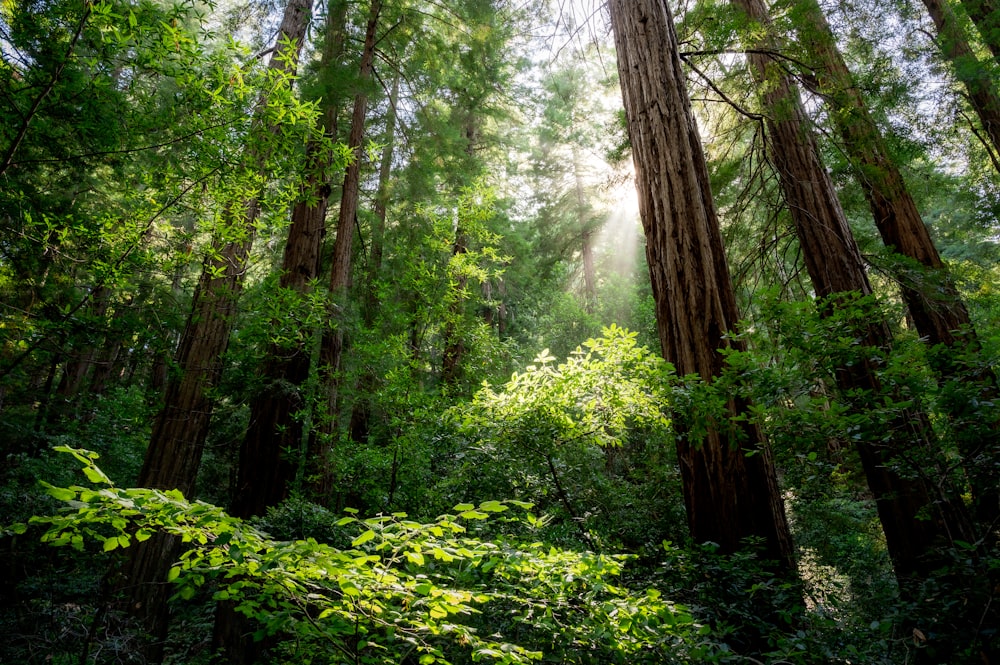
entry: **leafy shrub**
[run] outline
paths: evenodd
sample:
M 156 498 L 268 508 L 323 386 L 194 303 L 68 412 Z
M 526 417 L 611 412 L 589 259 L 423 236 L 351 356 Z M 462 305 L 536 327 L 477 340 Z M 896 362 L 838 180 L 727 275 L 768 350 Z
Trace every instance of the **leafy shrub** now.
M 319 543 L 313 539 L 277 541 L 210 504 L 186 501 L 178 491 L 116 488 L 95 464 L 96 454 L 83 450 L 59 448 L 83 463 L 83 472 L 96 487 L 45 485 L 52 496 L 77 510 L 30 520 L 45 527 L 42 541 L 83 551 L 88 541 L 99 543 L 104 552 L 118 551 L 146 541 L 158 530 L 182 539 L 187 548 L 167 576 L 176 589 L 175 600 L 191 600 L 209 589 L 214 600 L 231 602 L 240 613 L 257 620 L 261 628 L 257 636 L 286 635 L 272 651 L 277 662 L 328 662 L 331 653 L 348 662 L 393 663 L 416 658 L 423 664 L 488 660 L 503 663 L 526 663 L 555 653 L 562 662 L 706 662 L 714 650 L 695 638 L 699 627 L 684 608 L 667 601 L 656 590 L 634 593 L 616 584 L 626 557 L 580 553 L 505 539 L 486 541 L 469 536 L 469 527 L 495 515 L 531 508 L 528 503 L 491 501 L 460 505 L 429 523 L 418 523 L 399 513 L 363 520 L 350 514 L 336 523 L 357 533 L 345 550 Z M 14 524 L 5 533 L 24 533 L 29 525 Z M 493 617 L 506 617 L 503 624 L 491 622 Z

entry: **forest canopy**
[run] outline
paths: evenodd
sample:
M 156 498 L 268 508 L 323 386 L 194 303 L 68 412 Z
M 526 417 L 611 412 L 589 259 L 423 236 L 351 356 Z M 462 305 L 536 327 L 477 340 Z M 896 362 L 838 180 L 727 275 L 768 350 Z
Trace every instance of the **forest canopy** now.
M 993 0 L 573 0 L 326 0 L 22 0 L 0 2 L 0 543 L 0 662 L 105 664 L 314 663 L 1000 663 L 1000 224 L 1000 9 Z

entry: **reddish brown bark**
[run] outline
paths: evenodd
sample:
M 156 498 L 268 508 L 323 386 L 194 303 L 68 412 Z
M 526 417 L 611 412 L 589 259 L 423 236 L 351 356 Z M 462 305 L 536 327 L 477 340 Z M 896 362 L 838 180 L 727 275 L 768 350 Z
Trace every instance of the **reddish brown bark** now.
M 267 508 L 285 499 L 297 471 L 304 434 L 301 410 L 307 406 L 301 391 L 310 373 L 312 335 L 306 330 L 291 347 L 273 344 L 269 347 L 262 375 L 267 384 L 251 402 L 249 426 L 241 444 L 232 513 L 243 518 L 264 514 Z M 290 225 L 284 250 L 279 287 L 303 295 L 309 293 L 312 284 L 319 276 L 321 253 L 331 188 L 332 146 L 324 139 L 314 139 L 307 143 L 304 180 L 298 200 L 293 206 Z M 338 2 L 329 6 L 321 68 L 328 70 L 336 66 L 344 51 L 347 2 Z M 335 90 L 324 90 L 323 113 L 317 120 L 317 129 L 326 140 L 335 137 L 339 98 Z
M 222 369 L 221 358 L 227 348 L 245 273 L 245 268 L 254 237 L 259 208 L 256 198 L 252 198 L 227 204 L 222 215 L 228 238 L 218 237 L 205 261 L 203 270 L 194 294 L 192 307 L 175 361 L 179 369 L 178 375 L 168 381 L 164 406 L 156 419 L 139 480 L 139 486 L 163 489 L 178 489 L 186 495 L 192 494 L 206 439 L 213 405 L 209 392 L 218 382 Z M 130 558 L 123 573 L 124 581 L 131 593 L 130 605 L 154 640 L 146 659 L 154 663 L 162 660 L 162 643 L 166 636 L 168 619 L 167 600 L 171 589 L 163 580 L 175 556 L 175 538 L 157 536 L 130 548 Z M 294 73 L 311 10 L 310 0 L 289 0 L 269 66 L 290 74 Z M 252 163 L 261 164 L 263 158 L 248 147 Z
M 792 219 L 809 276 L 826 314 L 831 314 L 849 294 L 868 295 L 872 293 L 861 256 L 829 176 L 820 159 L 818 148 L 798 92 L 787 73 L 767 54 L 774 51 L 774 38 L 769 36 L 754 44 L 748 58 L 752 73 L 760 86 L 762 104 L 767 113 L 768 152 L 779 176 L 781 188 Z M 875 497 L 877 508 L 896 573 L 904 590 L 911 590 L 941 563 L 936 548 L 956 537 L 969 537 L 969 518 L 952 495 L 940 495 L 933 481 L 922 475 L 924 468 L 909 468 L 900 473 L 896 465 L 928 460 L 936 462 L 935 435 L 925 414 L 915 409 L 903 411 L 889 423 L 889 431 L 867 431 L 856 443 L 869 487 Z M 867 350 L 861 360 L 839 368 L 835 377 L 844 395 L 859 392 L 866 396 L 882 394 L 882 386 L 876 372 L 880 355 L 891 346 L 891 333 L 884 320 L 866 317 L 853 332 Z M 733 0 L 734 4 L 767 30 L 771 26 L 763 0 Z M 867 405 L 856 403 L 853 407 L 863 411 Z
M 329 285 L 330 295 L 333 300 L 332 328 L 324 333 L 320 352 L 321 382 L 327 392 L 327 413 L 328 423 L 313 443 L 309 461 L 312 466 L 312 491 L 321 500 L 331 495 L 333 480 L 329 466 L 329 457 L 332 453 L 332 440 L 338 417 L 338 401 L 341 378 L 340 373 L 345 337 L 347 299 L 351 276 L 353 239 L 360 197 L 360 180 L 368 100 L 367 92 L 363 88 L 372 79 L 377 31 L 382 5 L 382 0 L 371 0 L 360 66 L 359 78 L 362 89 L 355 96 L 348 141 L 348 145 L 354 153 L 354 158 L 348 166 L 344 176 Z
M 802 42 L 815 61 L 817 87 L 832 109 L 831 115 L 855 169 L 858 183 L 864 192 L 878 229 L 886 246 L 915 262 L 922 270 L 913 277 L 904 276 L 900 287 L 913 323 L 922 339 L 930 346 L 947 345 L 948 351 L 932 354 L 934 367 L 943 381 L 972 380 L 980 386 L 978 398 L 981 403 L 999 399 L 996 376 L 988 369 L 973 371 L 959 366 L 956 357 L 967 345 L 971 351 L 979 348 L 978 340 L 967 310 L 942 261 L 881 133 L 836 44 L 835 37 L 818 4 L 813 0 L 804 3 L 808 25 L 801 31 Z M 994 457 L 1000 453 L 1000 442 L 995 424 L 979 431 L 973 436 L 960 436 L 958 441 L 981 521 L 992 522 L 1000 513 L 1000 492 L 993 473 L 983 473 L 985 469 L 995 468 Z M 951 407 L 959 430 L 968 405 L 955 404 Z
M 992 0 L 961 0 L 961 5 L 974 23 L 983 41 L 990 50 L 995 60 L 1000 64 L 1000 4 Z
M 672 20 L 666 0 L 611 0 L 610 9 L 624 102 L 632 148 L 662 353 L 682 375 L 697 374 L 707 382 L 720 373 L 725 362 L 719 348 L 737 344 L 725 335 L 734 328 L 739 318 L 699 137 L 684 84 Z M 743 421 L 737 425 L 712 428 L 700 442 L 679 435 L 677 445 L 690 532 L 697 542 L 717 542 L 725 553 L 742 548 L 742 539 L 753 536 L 764 540 L 767 555 L 789 570 L 793 570 L 791 539 L 769 450 L 758 428 Z M 745 414 L 746 404 L 729 403 L 730 416 Z

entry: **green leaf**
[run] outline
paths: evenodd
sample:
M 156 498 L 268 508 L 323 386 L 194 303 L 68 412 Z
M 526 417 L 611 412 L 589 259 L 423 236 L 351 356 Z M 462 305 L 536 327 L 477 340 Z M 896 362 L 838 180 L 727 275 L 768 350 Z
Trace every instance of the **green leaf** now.
M 338 583 L 341 590 L 345 595 L 349 596 L 356 597 L 361 595 L 360 589 L 352 581 L 342 580 Z
M 475 508 L 474 504 L 461 503 L 455 506 L 454 506 L 453 510 L 457 512 L 471 511 Z
M 408 551 L 406 554 L 407 559 L 413 563 L 419 566 L 423 566 L 425 562 L 424 556 L 420 552 L 416 552 Z
M 119 542 L 117 537 L 111 537 L 104 540 L 103 546 L 103 552 L 109 552 L 114 550 L 119 547 Z
M 40 481 L 40 483 L 48 494 L 60 501 L 68 501 L 72 500 L 77 496 L 76 492 L 70 489 L 56 487 L 44 481 Z
M 82 469 L 84 473 L 91 482 L 95 483 L 111 485 L 113 484 L 110 479 L 99 469 L 93 466 L 87 466 Z
M 352 547 L 357 547 L 371 540 L 375 537 L 375 532 L 371 528 L 360 535 L 352 541 Z

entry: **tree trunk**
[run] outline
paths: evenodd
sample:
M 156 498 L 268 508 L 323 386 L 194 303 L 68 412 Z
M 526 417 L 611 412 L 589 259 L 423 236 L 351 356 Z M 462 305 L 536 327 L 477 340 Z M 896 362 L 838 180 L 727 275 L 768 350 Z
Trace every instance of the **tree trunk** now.
M 444 345 L 442 360 L 442 380 L 445 385 L 452 387 L 456 386 L 461 377 L 462 360 L 466 350 L 460 329 L 468 278 L 461 270 L 457 276 L 455 286 L 450 289 L 452 300 L 442 334 Z M 452 260 L 468 251 L 468 239 L 461 226 L 460 220 L 456 219 L 455 226 L 455 238 L 452 248 Z
M 58 391 L 61 397 L 66 401 L 72 401 L 83 387 L 89 374 L 96 364 L 100 351 L 104 346 L 104 334 L 97 338 L 90 341 L 74 358 L 66 363 Z M 89 317 L 96 321 L 101 321 L 101 328 L 106 328 L 105 319 L 110 302 L 111 291 L 107 286 L 101 285 L 95 289 L 90 299 L 89 309 Z
M 378 22 L 383 0 L 372 0 L 370 8 L 360 66 L 359 80 L 362 87 L 355 96 L 348 141 L 348 145 L 354 153 L 354 158 L 347 167 L 344 179 L 335 241 L 329 288 L 333 304 L 331 319 L 332 329 L 324 332 L 320 354 L 321 372 L 321 384 L 327 392 L 327 423 L 317 438 L 309 456 L 314 468 L 310 476 L 315 479 L 312 485 L 313 492 L 321 502 L 332 494 L 333 482 L 329 462 L 338 415 L 338 395 L 341 381 L 340 372 L 344 345 L 348 291 L 351 275 L 353 238 L 360 196 L 360 179 L 368 99 L 367 91 L 363 88 L 372 78 Z
M 699 137 L 684 84 L 672 20 L 666 0 L 610 0 L 610 11 L 634 163 L 662 352 L 681 376 L 696 373 L 708 382 L 720 373 L 725 362 L 719 348 L 738 344 L 727 337 L 739 319 Z M 771 455 L 759 429 L 745 420 L 709 430 L 702 441 L 693 441 L 680 434 L 677 446 L 690 531 L 696 542 L 717 542 L 724 553 L 742 548 L 745 537 L 758 537 L 764 540 L 766 555 L 787 571 L 794 570 L 791 540 Z M 745 415 L 747 405 L 733 400 L 728 404 L 731 416 Z
M 452 300 L 449 307 L 446 321 L 442 331 L 444 346 L 442 358 L 442 381 L 446 386 L 456 387 L 462 376 L 462 363 L 466 350 L 465 343 L 460 329 L 469 278 L 459 266 L 454 287 L 450 289 Z M 466 144 L 465 153 L 471 168 L 473 162 L 479 133 L 474 103 L 469 100 L 465 131 Z M 454 241 L 452 247 L 452 262 L 457 265 L 456 257 L 468 252 L 469 240 L 460 216 L 460 211 L 456 209 L 454 215 Z
M 262 374 L 267 385 L 251 402 L 249 426 L 240 449 L 236 486 L 231 510 L 233 515 L 242 518 L 263 515 L 268 507 L 279 503 L 286 498 L 297 471 L 303 434 L 302 409 L 308 405 L 300 391 L 310 375 L 312 337 L 307 330 L 300 334 L 293 348 L 270 345 Z M 306 146 L 305 177 L 299 198 L 293 206 L 278 287 L 304 296 L 310 292 L 312 282 L 318 278 L 328 205 L 331 190 L 332 146 L 325 141 L 336 137 L 336 120 L 340 100 L 334 89 L 324 90 L 323 113 L 318 119 L 318 130 L 324 138 L 311 140 Z M 339 2 L 329 7 L 321 69 L 325 71 L 336 66 L 344 50 L 347 2 Z
M 589 314 L 593 314 L 596 301 L 596 280 L 593 251 L 593 232 L 583 184 L 583 175 L 581 171 L 580 157 L 577 145 L 573 142 L 572 147 L 573 170 L 577 215 L 580 231 L 582 264 L 584 284 L 584 297 L 585 311 Z
M 378 185 L 374 205 L 374 224 L 371 232 L 370 253 L 366 281 L 366 298 L 363 314 L 365 325 L 370 328 L 373 324 L 379 307 L 378 288 L 378 278 L 381 271 L 384 251 L 384 241 L 387 211 L 390 194 L 390 180 L 396 140 L 397 110 L 401 78 L 398 72 L 393 79 L 388 102 L 385 133 L 385 141 L 379 167 Z
M 378 282 L 382 268 L 386 220 L 390 191 L 390 181 L 396 136 L 396 112 L 401 78 L 398 71 L 393 79 L 388 102 L 383 152 L 380 160 L 377 190 L 374 205 L 374 220 L 371 232 L 369 259 L 365 279 L 362 315 L 365 328 L 370 334 L 377 334 L 373 329 L 380 305 Z M 377 384 L 377 378 L 372 369 L 366 369 L 358 381 L 350 419 L 349 432 L 352 441 L 367 441 L 370 432 L 371 418 L 371 395 Z
M 992 0 L 961 0 L 961 4 L 975 25 L 983 41 L 990 50 L 998 65 L 1000 65 L 1000 4 Z
M 969 102 L 979 117 L 983 128 L 992 146 L 995 166 L 1000 170 L 1000 164 L 997 160 L 1000 155 L 1000 96 L 997 84 L 989 69 L 980 62 L 967 41 L 953 11 L 946 0 L 922 0 L 937 30 L 939 47 L 946 58 L 951 62 L 955 76 L 966 88 Z
M 208 256 L 194 294 L 192 307 L 176 358 L 181 373 L 168 381 L 164 407 L 157 416 L 139 479 L 139 486 L 164 489 L 178 489 L 188 497 L 192 494 L 207 435 L 212 408 L 209 392 L 218 382 L 222 369 L 221 358 L 227 348 L 259 212 L 258 200 L 252 198 L 228 204 L 223 212 L 226 228 L 232 231 L 230 239 L 217 238 Z M 167 603 L 169 588 L 164 578 L 175 558 L 177 545 L 174 538 L 158 536 L 129 548 L 130 556 L 123 572 L 124 582 L 130 592 L 130 605 L 154 640 L 146 656 L 150 662 L 161 662 L 169 619 Z M 293 75 L 310 15 L 310 0 L 289 0 L 269 66 Z M 254 164 L 262 164 L 262 157 L 248 147 Z
M 818 147 L 798 94 L 789 76 L 766 54 L 775 47 L 773 36 L 764 36 L 747 56 L 752 73 L 762 90 L 762 103 L 767 112 L 768 151 L 777 171 L 810 278 L 827 315 L 852 293 L 866 296 L 872 293 L 859 249 L 850 230 L 830 178 L 820 160 Z M 888 432 L 868 432 L 856 443 L 869 486 L 875 497 L 887 544 L 902 590 L 912 596 L 917 585 L 942 563 L 935 550 L 955 537 L 969 537 L 968 521 L 959 503 L 950 495 L 940 496 L 921 469 L 909 469 L 902 475 L 895 468 L 899 460 L 928 459 L 937 462 L 933 429 L 924 413 L 911 409 L 895 417 Z M 870 349 L 863 360 L 841 368 L 836 373 L 837 384 L 846 396 L 858 391 L 869 399 L 883 393 L 877 373 L 878 357 L 891 346 L 891 333 L 884 320 L 868 318 L 854 332 L 863 347 Z M 734 4 L 769 31 L 770 23 L 763 0 L 733 0 Z M 865 410 L 868 404 L 855 404 L 854 409 Z
M 979 344 L 967 310 L 940 257 L 899 170 L 890 155 L 886 143 L 837 47 L 833 33 L 816 0 L 808 0 L 806 6 L 808 23 L 800 33 L 802 42 L 815 62 L 818 90 L 831 108 L 830 113 L 854 167 L 858 184 L 864 192 L 885 245 L 919 265 L 923 270 L 909 270 L 899 287 L 919 336 L 930 346 L 945 345 L 948 350 L 931 354 L 934 369 L 944 382 L 973 380 L 979 387 L 978 401 L 984 403 L 1000 399 L 995 374 L 988 368 L 973 370 L 962 367 L 957 357 L 963 349 L 978 350 Z M 966 404 L 951 404 L 965 470 L 972 486 L 977 518 L 986 524 L 1000 517 L 1000 492 L 992 469 L 998 469 L 995 455 L 1000 454 L 1000 439 L 996 422 L 965 436 L 962 421 L 970 407 Z

